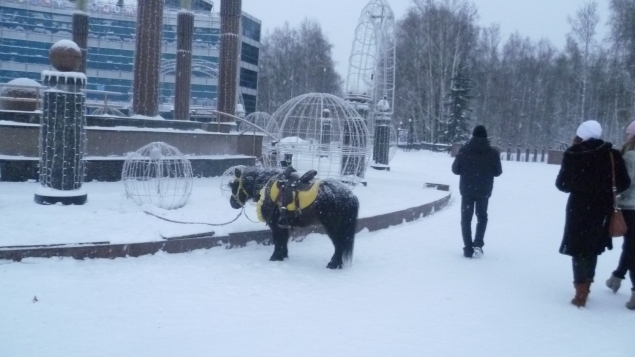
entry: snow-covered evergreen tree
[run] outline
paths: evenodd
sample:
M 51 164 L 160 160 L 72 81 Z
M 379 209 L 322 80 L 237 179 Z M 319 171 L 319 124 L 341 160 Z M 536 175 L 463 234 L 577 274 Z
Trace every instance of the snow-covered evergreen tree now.
M 472 84 L 470 78 L 463 69 L 459 69 L 455 77 L 453 78 L 451 87 L 446 97 L 447 129 L 441 138 L 441 142 L 447 143 L 466 142 L 469 138 L 470 123 L 471 101 L 473 97 L 471 94 Z

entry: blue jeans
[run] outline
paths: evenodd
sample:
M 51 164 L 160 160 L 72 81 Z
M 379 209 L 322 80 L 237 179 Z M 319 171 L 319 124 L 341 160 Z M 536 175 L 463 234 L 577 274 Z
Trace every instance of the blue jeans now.
M 462 197 L 461 206 L 461 219 L 462 235 L 464 243 L 464 246 L 468 251 L 474 247 L 484 247 L 484 236 L 488 221 L 488 215 L 487 213 L 489 197 L 473 198 L 475 197 Z M 472 241 L 472 230 L 471 228 L 472 218 L 476 210 L 477 223 L 474 239 Z
M 633 287 L 633 291 L 635 291 L 635 210 L 630 210 L 624 209 L 622 212 L 627 225 L 627 231 L 624 237 L 624 241 L 618 267 L 613 273 L 614 276 L 619 278 L 624 279 L 627 273 L 630 273 L 630 277 Z

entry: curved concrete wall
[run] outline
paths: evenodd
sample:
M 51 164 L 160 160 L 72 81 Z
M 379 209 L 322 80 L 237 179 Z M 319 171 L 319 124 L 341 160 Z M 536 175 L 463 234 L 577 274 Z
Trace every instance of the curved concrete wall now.
M 134 257 L 156 253 L 161 251 L 169 253 L 182 253 L 200 249 L 207 249 L 224 245 L 229 248 L 245 246 L 248 242 L 253 241 L 263 244 L 269 244 L 271 233 L 267 228 L 266 230 L 236 233 L 221 237 L 215 237 L 213 232 L 180 237 L 169 238 L 164 241 L 128 244 L 120 244 L 112 245 L 107 242 L 97 242 L 81 244 L 67 245 L 62 244 L 47 246 L 28 246 L 0 247 L 0 259 L 18 261 L 28 257 L 72 257 L 76 259 L 95 258 L 101 258 Z M 374 231 L 422 218 L 446 207 L 452 195 L 448 195 L 439 200 L 415 207 L 382 215 L 357 219 L 357 232 L 366 229 Z M 313 227 L 305 229 L 293 229 L 293 237 L 302 236 L 313 232 L 321 233 L 321 227 Z

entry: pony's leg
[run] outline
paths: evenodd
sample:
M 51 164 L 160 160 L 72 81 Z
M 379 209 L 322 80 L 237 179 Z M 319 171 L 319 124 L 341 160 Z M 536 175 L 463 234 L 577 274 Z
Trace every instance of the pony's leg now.
M 320 215 L 320 219 L 326 231 L 334 246 L 335 250 L 330 262 L 326 265 L 328 269 L 341 269 L 346 261 L 350 261 L 352 257 L 354 242 L 358 209 L 358 205 L 352 204 L 348 209 L 342 212 L 335 213 L 331 212 Z
M 335 251 L 332 257 L 330 262 L 327 264 L 327 268 L 332 269 L 342 269 L 343 267 L 342 252 L 344 251 L 340 248 L 342 247 L 335 246 Z
M 330 261 L 327 265 L 327 268 L 332 269 L 341 269 L 343 266 L 343 247 L 341 233 L 339 229 L 341 225 L 337 216 L 329 213 L 325 213 L 320 215 L 320 220 L 324 227 L 327 234 L 331 240 L 334 246 L 335 251 Z
M 281 261 L 288 257 L 288 252 L 289 228 L 282 228 L 278 226 L 278 218 L 279 214 L 277 210 L 276 210 L 270 219 L 269 226 L 272 232 L 273 239 L 274 245 L 274 251 L 271 257 L 270 256 L 270 261 Z

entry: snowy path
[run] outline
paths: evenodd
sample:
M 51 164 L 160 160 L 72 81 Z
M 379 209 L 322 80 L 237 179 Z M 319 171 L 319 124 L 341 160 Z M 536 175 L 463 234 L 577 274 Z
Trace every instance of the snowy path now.
M 504 175 L 496 181 L 494 195 L 490 203 L 490 226 L 486 235 L 485 258 L 469 260 L 462 257 L 457 192 L 450 207 L 425 219 L 386 230 L 358 235 L 353 266 L 338 272 L 324 268 L 333 250 L 327 237 L 313 234 L 302 242 L 290 243 L 290 260 L 278 263 L 267 262 L 272 247 L 253 245 L 236 250 L 214 249 L 178 255 L 161 255 L 129 259 L 78 261 L 67 259 L 28 259 L 20 263 L 0 263 L 0 356 L 458 356 L 607 356 L 624 357 L 633 356 L 635 314 L 624 307 L 630 284 L 626 283 L 616 296 L 601 284 L 617 262 L 619 249 L 602 255 L 587 310 L 579 310 L 568 304 L 573 292 L 569 258 L 557 253 L 563 225 L 566 196 L 556 191 L 553 184 L 558 167 L 536 164 L 504 163 Z M 458 180 L 448 172 L 451 158 L 437 153 L 398 153 L 420 167 L 427 179 L 449 182 L 455 190 Z

